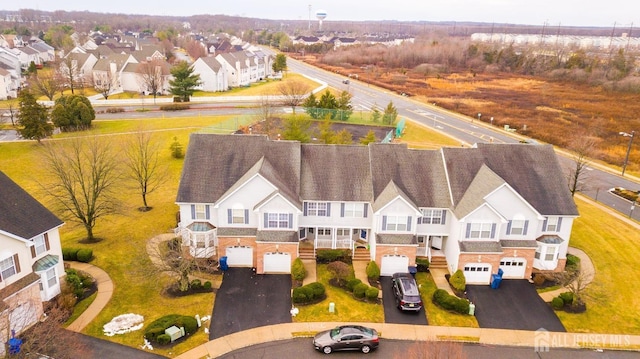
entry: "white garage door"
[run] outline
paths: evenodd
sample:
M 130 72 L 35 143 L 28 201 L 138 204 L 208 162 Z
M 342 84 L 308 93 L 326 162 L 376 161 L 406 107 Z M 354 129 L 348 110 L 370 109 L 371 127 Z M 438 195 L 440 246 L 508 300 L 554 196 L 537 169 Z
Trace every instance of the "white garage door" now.
M 525 275 L 526 269 L 526 259 L 522 258 L 505 257 L 501 259 L 500 263 L 500 267 L 503 271 L 503 278 L 508 279 L 523 279 Z
M 253 267 L 253 248 L 248 246 L 232 246 L 226 248 L 227 263 L 229 267 Z
M 381 276 L 391 276 L 395 273 L 401 272 L 406 273 L 408 272 L 409 258 L 403 255 L 383 255 L 381 262 Z
M 291 273 L 291 255 L 288 253 L 281 253 L 274 252 L 270 253 L 264 253 L 264 273 Z
M 470 263 L 464 265 L 464 271 L 465 279 L 467 284 L 489 284 L 490 282 L 492 272 L 491 271 L 491 265 L 486 263 Z

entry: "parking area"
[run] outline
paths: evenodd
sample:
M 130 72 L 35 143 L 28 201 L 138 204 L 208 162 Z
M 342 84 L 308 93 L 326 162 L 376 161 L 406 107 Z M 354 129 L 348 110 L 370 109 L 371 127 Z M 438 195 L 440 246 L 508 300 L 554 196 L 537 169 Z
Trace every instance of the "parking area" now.
M 503 280 L 498 289 L 492 289 L 487 285 L 467 285 L 467 296 L 475 305 L 475 315 L 481 328 L 491 328 L 525 330 L 534 331 L 544 327 L 547 331 L 566 332 L 564 327 L 553 310 L 539 295 L 532 284 L 525 280 Z
M 249 268 L 230 268 L 224 273 L 222 283 L 216 294 L 209 335 L 210 340 L 244 330 L 262 326 L 291 322 L 291 276 L 287 274 L 271 274 L 257 275 Z
M 424 308 L 418 312 L 405 312 L 397 308 L 394 295 L 393 293 L 391 277 L 385 276 L 379 278 L 382 288 L 383 297 L 384 317 L 385 323 L 403 324 L 422 325 L 428 325 L 428 321 L 425 312 Z

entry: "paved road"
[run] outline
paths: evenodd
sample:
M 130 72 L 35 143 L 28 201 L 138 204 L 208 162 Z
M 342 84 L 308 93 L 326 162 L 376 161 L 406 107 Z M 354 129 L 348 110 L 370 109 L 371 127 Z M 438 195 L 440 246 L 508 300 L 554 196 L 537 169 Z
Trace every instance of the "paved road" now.
M 479 124 L 478 120 L 450 112 L 435 105 L 422 104 L 392 92 L 372 87 L 365 83 L 353 79 L 347 84 L 341 83 L 345 78 L 345 74 L 337 74 L 328 72 L 293 59 L 288 59 L 288 66 L 291 71 L 305 74 L 310 77 L 325 82 L 332 87 L 349 91 L 352 95 L 352 102 L 357 116 L 358 110 L 368 111 L 374 107 L 382 110 L 391 100 L 397 109 L 400 116 L 441 131 L 461 141 L 461 145 L 470 145 L 476 143 L 517 143 L 524 138 L 485 123 Z M 639 221 L 640 219 L 640 208 L 632 212 L 631 203 L 607 192 L 610 188 L 619 187 L 636 190 L 640 190 L 638 179 L 620 176 L 619 173 L 610 173 L 595 166 L 589 166 L 583 181 L 588 188 L 581 192 L 587 196 Z M 560 160 L 561 164 L 566 171 L 573 167 L 573 161 L 569 158 L 561 156 Z
M 455 354 L 461 351 L 470 359 L 520 358 L 525 359 L 622 359 L 640 358 L 640 354 L 636 352 L 606 351 L 600 352 L 584 349 L 585 350 L 552 348 L 547 352 L 536 352 L 533 348 L 522 347 L 491 346 L 470 344 L 447 346 L 446 342 L 442 348 L 439 344 L 428 343 L 422 347 L 424 351 L 415 353 L 417 355 L 408 355 L 412 345 L 416 343 L 411 341 L 388 340 L 382 339 L 378 349 L 366 355 L 358 352 L 335 352 L 330 355 L 331 359 L 348 358 L 378 358 L 383 359 L 436 358 L 426 353 L 436 354 L 434 346 L 438 345 L 438 349 L 450 351 L 444 353 L 440 352 L 437 358 L 458 358 Z M 302 338 L 261 344 L 241 349 L 220 357 L 220 359 L 250 359 L 315 358 L 328 357 L 314 349 L 310 338 Z

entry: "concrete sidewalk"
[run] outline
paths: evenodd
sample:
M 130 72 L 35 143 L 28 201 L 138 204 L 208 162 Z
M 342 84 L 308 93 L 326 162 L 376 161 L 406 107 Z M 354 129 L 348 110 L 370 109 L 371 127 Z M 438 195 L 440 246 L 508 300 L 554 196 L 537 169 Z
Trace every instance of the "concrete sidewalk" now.
M 107 273 L 100 268 L 87 263 L 77 262 L 68 262 L 71 268 L 88 273 L 90 275 L 96 280 L 97 286 L 97 295 L 94 301 L 89 306 L 74 322 L 69 325 L 66 329 L 76 332 L 81 332 L 103 309 L 107 305 L 111 298 L 113 293 L 113 283 Z
M 595 276 L 596 272 L 593 263 L 587 254 L 583 251 L 577 248 L 569 247 L 568 253 L 577 256 L 580 260 L 580 272 L 585 286 L 589 285 L 593 280 Z M 551 302 L 552 299 L 563 293 L 568 291 L 567 287 L 564 287 L 551 291 L 540 293 L 540 297 L 546 302 Z

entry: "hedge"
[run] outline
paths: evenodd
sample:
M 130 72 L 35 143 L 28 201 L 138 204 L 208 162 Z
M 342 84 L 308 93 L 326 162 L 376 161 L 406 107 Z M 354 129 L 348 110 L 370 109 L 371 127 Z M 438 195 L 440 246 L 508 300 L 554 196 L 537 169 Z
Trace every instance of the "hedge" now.
M 292 298 L 292 302 L 296 304 L 307 304 L 323 298 L 325 294 L 325 288 L 321 283 L 317 282 L 313 282 L 303 286 L 299 287 L 293 289 Z
M 366 291 L 366 298 L 369 300 L 374 300 L 378 298 L 379 293 L 379 289 L 375 287 L 368 287 Z
M 186 110 L 190 108 L 190 106 L 186 104 L 167 104 L 169 105 L 164 105 L 160 106 L 160 110 L 165 111 L 179 111 Z
M 469 301 L 450 294 L 445 290 L 441 289 L 437 289 L 433 295 L 432 301 L 437 305 L 444 309 L 462 314 L 469 314 Z
M 307 274 L 303 263 L 301 259 L 298 257 L 293 261 L 291 269 L 292 276 L 295 280 L 300 281 L 304 280 Z
M 558 297 L 554 297 L 551 302 L 551 306 L 556 310 L 559 310 L 563 308 L 565 304 L 562 298 Z
M 356 298 L 360 298 L 361 299 L 365 297 L 366 293 L 366 292 L 369 287 L 368 285 L 363 283 L 360 283 L 356 285 L 353 290 L 353 294 Z
M 416 264 L 418 273 L 419 272 L 427 272 L 429 269 L 429 260 L 425 258 L 416 258 Z
M 349 250 L 335 249 L 324 249 L 322 250 L 318 250 L 316 257 L 318 263 L 323 264 L 327 264 L 336 261 L 340 261 L 351 265 L 351 258 Z
M 93 249 L 67 248 L 62 248 L 63 260 L 68 261 L 72 261 L 89 262 L 93 257 Z
M 160 336 L 164 335 L 164 331 L 171 326 L 183 327 L 185 331 L 185 337 L 193 334 L 197 331 L 198 327 L 197 321 L 194 317 L 175 314 L 170 314 L 156 320 L 147 326 L 144 336 L 147 340 L 161 344 L 160 341 Z
M 91 249 L 81 249 L 77 251 L 77 261 L 86 263 L 90 261 L 93 257 L 93 250 Z
M 158 335 L 156 339 L 157 343 L 163 345 L 169 344 L 171 342 L 171 338 L 170 335 L 166 334 L 165 335 L 163 331 L 163 334 Z
M 562 292 L 558 297 L 563 300 L 564 305 L 571 305 L 573 304 L 574 296 L 572 292 Z
M 354 288 L 359 284 L 363 282 L 360 279 L 356 278 L 351 278 L 353 279 L 349 279 L 346 284 L 346 289 L 351 292 L 353 292 Z
M 366 273 L 368 278 L 372 280 L 378 280 L 380 276 L 380 269 L 375 261 L 370 261 L 367 266 L 366 269 Z
M 459 292 L 461 293 L 465 292 L 466 282 L 463 271 L 459 269 L 450 277 L 449 282 L 454 289 Z

